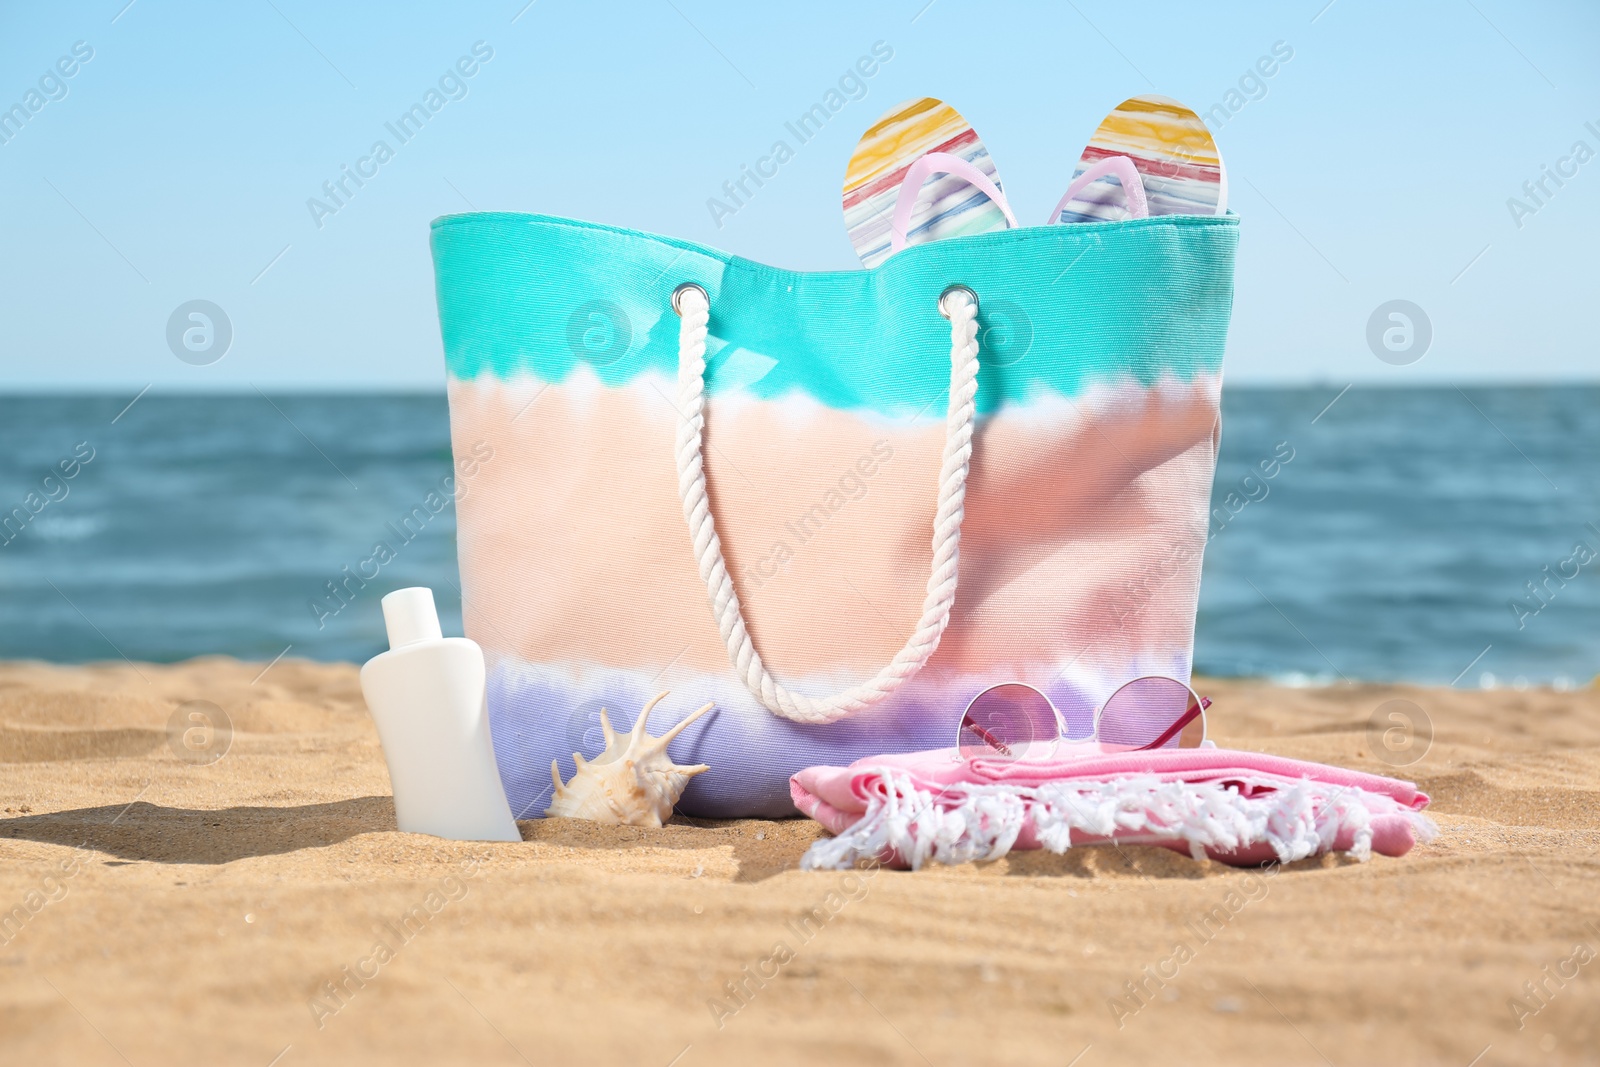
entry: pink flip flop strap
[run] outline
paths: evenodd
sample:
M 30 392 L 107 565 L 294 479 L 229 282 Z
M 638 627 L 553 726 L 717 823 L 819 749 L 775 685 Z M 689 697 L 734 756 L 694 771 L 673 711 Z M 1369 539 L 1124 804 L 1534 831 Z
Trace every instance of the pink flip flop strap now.
M 1108 175 L 1113 175 L 1119 179 L 1125 194 L 1128 211 L 1133 218 L 1142 219 L 1149 217 L 1149 207 L 1142 180 L 1132 160 L 1125 156 L 1109 156 L 1088 168 L 1072 182 L 1048 219 L 1047 224 L 1057 223 L 1064 209 L 1091 183 Z
M 907 230 L 921 187 L 929 176 L 940 173 L 947 174 L 960 178 L 975 187 L 1000 208 L 1011 228 L 1017 227 L 1018 223 L 1003 194 L 988 176 L 967 160 L 951 153 L 929 152 L 915 161 L 908 170 L 898 192 L 891 227 L 891 254 L 901 250 L 907 245 Z

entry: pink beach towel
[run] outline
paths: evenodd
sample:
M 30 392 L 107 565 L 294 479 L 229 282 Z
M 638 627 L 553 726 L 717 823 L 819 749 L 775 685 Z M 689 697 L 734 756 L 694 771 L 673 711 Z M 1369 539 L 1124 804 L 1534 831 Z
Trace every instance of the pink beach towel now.
M 813 766 L 790 778 L 794 805 L 836 835 L 813 844 L 801 862 L 805 869 L 843 869 L 865 859 L 915 869 L 931 860 L 947 864 L 1000 858 L 1011 850 L 1044 848 L 1060 854 L 1072 846 L 1113 843 L 1157 845 L 1239 866 L 1292 861 L 1330 851 L 1343 851 L 1363 861 L 1373 852 L 1396 857 L 1438 833 L 1422 811 L 1429 799 L 1411 783 L 1330 766 L 1262 754 L 1214 748 L 1126 751 L 1080 741 L 1066 744 L 1050 761 L 959 760 L 952 749 L 867 758 L 846 767 Z

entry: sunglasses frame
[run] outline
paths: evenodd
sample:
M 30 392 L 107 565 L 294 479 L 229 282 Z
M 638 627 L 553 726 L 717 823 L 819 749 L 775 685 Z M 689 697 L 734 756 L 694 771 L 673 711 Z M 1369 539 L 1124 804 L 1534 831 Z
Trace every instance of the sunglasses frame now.
M 1003 758 L 1017 758 L 1009 752 L 1004 744 L 993 737 L 987 730 L 975 723 L 968 724 L 974 706 L 987 695 L 999 689 L 1018 687 L 1028 690 L 1037 696 L 1050 710 L 1057 727 L 1054 737 L 1046 740 L 1049 746 L 1044 758 L 1054 754 L 1055 750 L 1066 731 L 1065 721 L 1052 701 L 1041 691 L 1026 682 L 1004 682 L 989 686 L 977 693 L 967 704 L 958 723 L 955 749 L 957 761 L 966 761 L 977 757 L 969 757 L 963 753 L 963 731 L 969 729 L 976 732 L 984 741 L 1002 754 Z
M 1205 712 L 1211 705 L 1211 700 L 1200 695 L 1189 685 L 1169 676 L 1159 675 L 1144 675 L 1129 681 L 1118 687 L 1101 705 L 1095 714 L 1093 736 L 1098 741 L 1100 734 L 1100 721 L 1107 707 L 1126 689 L 1140 682 L 1151 680 L 1169 681 L 1182 686 L 1187 691 L 1189 698 L 1184 711 L 1169 727 L 1152 742 L 1129 749 L 1133 751 L 1155 750 L 1164 746 L 1175 737 L 1180 737 L 1185 728 L 1196 719 L 1200 720 L 1201 738 L 1200 743 L 1204 742 L 1207 731 Z
M 1098 740 L 1101 719 L 1106 709 L 1124 689 L 1143 681 L 1158 680 L 1176 683 L 1186 690 L 1190 698 L 1185 710 L 1165 731 L 1149 744 L 1130 748 L 1129 752 L 1159 749 L 1183 732 L 1197 718 L 1200 723 L 1200 745 L 1204 744 L 1207 733 L 1206 711 L 1212 704 L 1211 700 L 1198 694 L 1190 685 L 1166 675 L 1143 675 L 1122 684 L 1095 710 L 1091 739 Z M 958 723 L 954 759 L 965 762 L 978 757 L 964 755 L 962 734 L 966 728 L 976 731 L 985 743 L 995 748 L 1006 758 L 1015 758 L 1006 750 L 1005 745 L 976 723 L 968 724 L 973 707 L 985 696 L 996 690 L 1015 686 L 1030 690 L 1049 708 L 1057 726 L 1056 736 L 1048 742 L 1049 747 L 1043 758 L 1049 759 L 1067 733 L 1065 720 L 1050 698 L 1035 686 L 1018 680 L 988 686 L 969 700 Z

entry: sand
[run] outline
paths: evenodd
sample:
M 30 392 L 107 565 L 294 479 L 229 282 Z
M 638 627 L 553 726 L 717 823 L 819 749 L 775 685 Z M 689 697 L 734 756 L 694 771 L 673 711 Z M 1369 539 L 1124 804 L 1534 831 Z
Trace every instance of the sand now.
M 1256 682 L 1205 682 L 1218 742 L 1384 773 L 1382 738 L 1367 724 L 1388 699 L 1409 700 L 1430 718 L 1436 735 L 1423 758 L 1397 771 L 1430 792 L 1441 837 L 1401 859 L 1303 861 L 1266 878 L 1154 849 L 1094 849 L 922 872 L 800 873 L 795 862 L 820 831 L 808 821 L 679 822 L 657 831 L 557 821 L 523 823 L 523 844 L 460 844 L 396 832 L 381 752 L 351 665 L 282 661 L 270 668 L 213 657 L 176 665 L 0 666 L 0 1053 L 4 1064 L 610 1064 L 817 1063 L 840 1064 L 1476 1064 L 1600 1062 L 1600 742 L 1600 692 L 1471 692 L 1367 686 L 1290 690 Z M 198 698 L 227 709 L 235 731 L 225 756 L 207 766 L 178 759 L 167 726 L 178 704 Z M 730 980 L 749 989 L 742 1004 L 727 995 Z M 1148 995 L 1129 1000 L 1127 982 L 1142 980 Z M 1220 904 L 1227 921 L 1196 928 Z

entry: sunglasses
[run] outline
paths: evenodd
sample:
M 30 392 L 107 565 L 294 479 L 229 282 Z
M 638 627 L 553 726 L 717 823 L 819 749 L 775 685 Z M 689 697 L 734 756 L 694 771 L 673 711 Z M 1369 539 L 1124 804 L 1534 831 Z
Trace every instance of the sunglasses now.
M 1166 676 L 1144 676 L 1122 685 L 1101 707 L 1095 717 L 1094 739 L 1107 747 L 1129 751 L 1149 750 L 1169 747 L 1196 748 L 1204 741 L 1206 729 L 1204 712 L 1212 703 L 1182 682 Z M 956 747 L 960 759 L 1048 759 L 1067 730 L 1060 714 L 1045 694 L 1025 683 L 1012 682 L 996 685 L 978 694 L 969 704 L 958 727 Z

